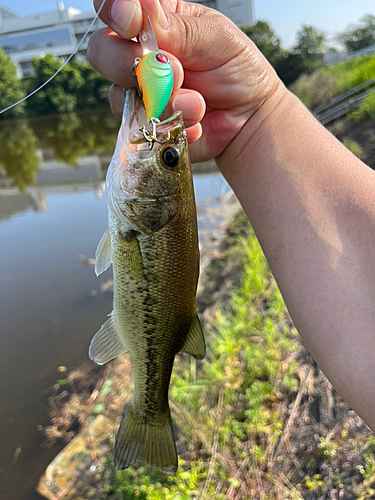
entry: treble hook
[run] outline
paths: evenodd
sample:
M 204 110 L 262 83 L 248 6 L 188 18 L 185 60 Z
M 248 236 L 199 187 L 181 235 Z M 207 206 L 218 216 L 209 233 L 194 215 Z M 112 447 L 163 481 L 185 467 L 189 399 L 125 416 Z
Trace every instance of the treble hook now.
M 149 144 L 149 149 L 152 150 L 154 146 L 155 143 L 161 144 L 166 144 L 170 139 L 170 133 L 168 130 L 166 140 L 162 141 L 161 141 L 157 139 L 156 130 L 156 125 L 161 122 L 160 121 L 159 119 L 151 117 L 150 123 L 152 127 L 152 129 L 151 133 L 147 131 L 146 126 L 145 128 L 144 124 L 140 130 L 143 134 L 144 137 Z

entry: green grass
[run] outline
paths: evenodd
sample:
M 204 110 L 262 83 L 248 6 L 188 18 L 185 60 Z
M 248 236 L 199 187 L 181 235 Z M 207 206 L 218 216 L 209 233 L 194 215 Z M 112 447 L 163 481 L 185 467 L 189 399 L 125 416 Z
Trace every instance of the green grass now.
M 291 326 L 281 295 L 271 274 L 268 265 L 253 231 L 249 227 L 248 236 L 237 238 L 235 250 L 242 260 L 242 278 L 240 286 L 232 293 L 229 303 L 217 312 L 208 333 L 208 359 L 197 365 L 185 356 L 177 361 L 171 382 L 170 395 L 173 418 L 179 429 L 180 461 L 178 473 L 174 476 L 165 476 L 158 472 L 140 468 L 114 472 L 115 484 L 107 490 L 114 498 L 129 499 L 162 500 L 204 498 L 216 500 L 235 497 L 244 482 L 244 477 L 252 477 L 256 486 L 260 467 L 270 460 L 284 428 L 284 423 L 279 415 L 278 408 L 284 391 L 294 391 L 298 385 L 296 377 L 296 362 L 285 361 L 296 348 L 295 341 L 296 332 Z M 243 491 L 246 496 L 252 493 Z
M 366 97 L 360 107 L 354 111 L 350 114 L 350 118 L 354 120 L 355 122 L 364 121 L 368 119 L 375 119 L 375 91 Z
M 321 69 L 321 74 L 330 76 L 335 82 L 338 94 L 357 86 L 371 79 L 375 78 L 375 54 L 366 56 L 350 59 L 332 66 Z
M 362 148 L 356 141 L 345 138 L 343 141 L 343 145 L 348 149 L 355 155 L 359 158 L 362 158 L 363 156 L 363 150 Z
M 371 79 L 375 78 L 375 55 L 368 55 L 366 56 L 350 59 L 332 66 L 322 68 L 318 70 L 310 76 L 304 75 L 298 79 L 296 83 L 292 85 L 292 90 L 302 101 L 310 109 L 312 109 L 344 92 L 361 84 Z

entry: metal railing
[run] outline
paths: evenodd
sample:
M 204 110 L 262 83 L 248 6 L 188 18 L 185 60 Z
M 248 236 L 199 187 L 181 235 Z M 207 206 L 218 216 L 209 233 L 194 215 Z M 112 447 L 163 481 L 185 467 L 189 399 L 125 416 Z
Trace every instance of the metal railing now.
M 375 52 L 375 45 L 353 52 L 328 52 L 324 54 L 323 59 L 327 66 L 331 66 L 349 59 L 355 58 L 367 55 L 374 54 Z
M 375 91 L 375 78 L 374 78 L 342 94 L 322 105 L 321 105 L 311 111 L 321 123 L 325 125 L 345 115 L 349 112 L 359 107 L 365 97 Z

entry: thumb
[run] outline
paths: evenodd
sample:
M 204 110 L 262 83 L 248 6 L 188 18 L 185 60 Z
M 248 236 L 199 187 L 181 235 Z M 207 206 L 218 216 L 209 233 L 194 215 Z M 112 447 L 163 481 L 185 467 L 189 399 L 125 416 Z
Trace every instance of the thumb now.
M 199 71 L 215 68 L 221 65 L 237 55 L 239 51 L 239 47 L 243 48 L 249 42 L 248 38 L 235 24 L 222 14 L 217 11 L 196 3 L 174 0 L 140 0 L 141 7 L 150 18 L 160 50 L 166 50 L 176 56 L 186 69 L 192 69 Z
M 235 38 L 246 37 L 231 21 L 217 11 L 198 4 L 176 0 L 123 0 L 107 0 L 100 14 L 101 19 L 114 31 L 125 39 L 130 39 L 136 36 L 140 31 L 145 13 L 149 16 L 155 33 L 159 48 L 175 55 L 188 70 L 189 66 L 196 71 L 210 69 L 218 66 L 229 60 L 233 55 L 230 50 L 234 45 Z M 101 7 L 102 0 L 94 0 L 94 5 L 97 10 Z

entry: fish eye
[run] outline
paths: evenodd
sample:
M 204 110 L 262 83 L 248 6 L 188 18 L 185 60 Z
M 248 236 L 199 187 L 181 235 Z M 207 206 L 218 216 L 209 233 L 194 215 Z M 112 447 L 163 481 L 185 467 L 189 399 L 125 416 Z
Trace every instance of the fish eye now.
M 179 153 L 175 148 L 171 147 L 167 147 L 162 151 L 161 158 L 162 163 L 167 167 L 172 168 L 176 167 L 179 161 Z

